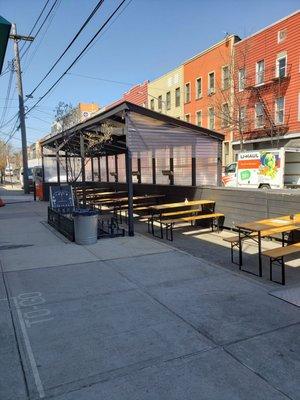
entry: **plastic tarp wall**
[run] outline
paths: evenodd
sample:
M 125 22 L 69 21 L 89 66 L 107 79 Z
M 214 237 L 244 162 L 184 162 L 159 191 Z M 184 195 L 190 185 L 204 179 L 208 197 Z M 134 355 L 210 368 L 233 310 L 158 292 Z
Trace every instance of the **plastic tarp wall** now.
M 196 160 L 196 181 L 197 185 L 210 185 L 217 186 L 218 180 L 218 158 L 221 157 L 220 150 L 220 141 L 196 130 L 186 128 L 178 125 L 166 123 L 149 117 L 137 114 L 132 112 L 128 116 L 128 128 L 127 145 L 133 154 L 146 152 L 156 158 L 156 184 L 169 184 L 169 176 L 163 175 L 162 170 L 170 170 L 170 158 L 173 158 L 174 170 L 174 183 L 177 185 L 191 185 L 192 167 L 191 160 L 193 156 Z

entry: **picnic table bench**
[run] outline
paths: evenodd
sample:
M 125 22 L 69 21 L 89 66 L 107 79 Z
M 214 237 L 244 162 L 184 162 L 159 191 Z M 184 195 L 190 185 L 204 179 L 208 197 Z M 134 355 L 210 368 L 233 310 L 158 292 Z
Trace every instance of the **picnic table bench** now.
M 254 275 L 261 277 L 262 275 L 262 258 L 261 241 L 262 237 L 270 237 L 281 233 L 282 237 L 282 247 L 286 243 L 285 235 L 300 229 L 300 214 L 296 214 L 292 217 L 288 216 L 284 216 L 245 223 L 238 224 L 237 227 L 239 230 L 238 241 L 236 241 L 236 237 L 231 238 L 227 238 L 227 242 L 231 242 L 231 254 L 233 260 L 233 247 L 237 245 L 239 252 L 239 269 Z M 258 268 L 258 274 L 252 272 L 244 269 L 242 269 L 242 242 L 247 238 L 255 241 L 258 245 L 258 259 L 259 263 Z
M 270 265 L 270 279 L 271 281 L 285 285 L 285 266 L 284 257 L 288 255 L 294 254 L 300 252 L 300 243 L 297 243 L 289 245 L 283 247 L 279 247 L 265 251 L 261 254 L 267 257 L 269 257 Z M 276 263 L 281 266 L 281 282 L 276 280 L 273 280 L 273 264 L 274 264 Z
M 163 238 L 163 226 L 165 226 L 166 234 L 166 239 L 173 241 L 173 229 L 175 224 L 179 223 L 190 222 L 192 225 L 195 221 L 204 220 L 212 220 L 212 229 L 215 220 L 225 216 L 223 214 L 214 212 L 215 204 L 214 200 L 195 200 L 191 201 L 177 202 L 157 205 L 148 207 L 152 214 L 148 218 L 148 232 L 151 225 L 151 232 L 155 237 L 154 222 L 158 222 L 160 225 L 160 238 Z M 181 208 L 186 208 L 189 207 L 186 211 Z M 199 208 L 195 208 L 195 206 L 199 206 Z M 169 210 L 175 210 L 173 211 L 167 211 Z M 170 237 L 168 236 L 170 231 Z M 207 210 L 204 209 L 205 206 Z

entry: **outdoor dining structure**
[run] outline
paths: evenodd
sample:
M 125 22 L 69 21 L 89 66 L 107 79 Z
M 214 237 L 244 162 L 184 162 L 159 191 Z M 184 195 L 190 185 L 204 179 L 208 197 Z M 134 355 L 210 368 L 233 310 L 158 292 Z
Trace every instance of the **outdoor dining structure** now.
M 184 201 L 191 188 L 204 185 L 219 186 L 221 182 L 221 155 L 223 135 L 213 131 L 165 115 L 128 102 L 123 102 L 87 120 L 59 133 L 47 137 L 41 142 L 42 150 L 42 162 L 44 181 L 44 195 L 46 200 L 51 185 L 71 185 L 77 188 L 77 192 L 83 206 L 102 204 L 108 205 L 118 203 L 121 209 L 126 208 L 129 235 L 134 236 L 134 208 L 152 204 L 149 199 L 156 202 L 177 199 Z M 170 188 L 174 189 L 170 198 Z M 101 188 L 101 192 L 94 189 Z

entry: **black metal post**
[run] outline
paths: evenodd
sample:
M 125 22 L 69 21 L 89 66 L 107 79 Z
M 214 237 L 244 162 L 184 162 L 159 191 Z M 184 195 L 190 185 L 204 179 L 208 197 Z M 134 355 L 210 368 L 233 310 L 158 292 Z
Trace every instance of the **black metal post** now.
M 101 169 L 100 162 L 100 158 L 98 155 L 98 181 L 101 182 Z
M 108 157 L 106 154 L 105 158 L 106 156 L 106 181 L 109 182 L 109 168 Z
M 154 156 L 152 159 L 152 176 L 153 184 L 156 184 L 156 160 Z
M 223 142 L 219 141 L 218 146 L 217 164 L 217 186 L 221 186 L 222 184 L 222 143 Z
M 132 157 L 131 153 L 129 149 L 127 149 L 126 154 L 126 179 L 127 183 L 128 199 L 128 232 L 129 236 L 134 236 L 134 230 L 133 209 L 133 192 L 132 171 Z
M 56 159 L 57 175 L 57 180 L 59 186 L 61 182 L 60 181 L 60 170 L 59 155 L 59 149 L 56 153 Z
M 65 162 L 66 166 L 65 164 L 66 172 L 66 181 L 67 183 L 69 182 L 69 178 L 68 163 L 68 154 L 66 150 L 65 155 Z
M 192 186 L 196 186 L 196 158 L 194 157 L 192 157 L 192 166 L 191 164 L 192 169 L 191 174 L 192 172 Z
M 119 156 L 115 155 L 115 171 L 116 175 L 115 180 L 116 184 L 118 181 L 118 157 Z
M 44 159 L 44 149 L 42 146 L 41 150 L 42 166 L 42 171 L 43 187 L 43 198 L 44 200 L 45 188 L 45 174 Z
M 84 137 L 83 133 L 80 133 L 80 147 L 81 165 L 82 182 L 83 190 L 83 205 L 86 206 L 86 186 L 85 167 L 85 150 Z
M 92 182 L 94 182 L 94 168 L 93 161 L 93 157 L 90 158 L 91 162 L 91 168 L 92 178 Z
M 139 185 L 141 182 L 141 161 L 140 157 L 138 157 L 137 162 L 138 174 L 138 178 L 137 176 L 138 180 Z
M 170 161 L 170 173 L 169 177 L 170 185 L 174 185 L 174 159 L 175 158 L 171 157 L 169 163 Z

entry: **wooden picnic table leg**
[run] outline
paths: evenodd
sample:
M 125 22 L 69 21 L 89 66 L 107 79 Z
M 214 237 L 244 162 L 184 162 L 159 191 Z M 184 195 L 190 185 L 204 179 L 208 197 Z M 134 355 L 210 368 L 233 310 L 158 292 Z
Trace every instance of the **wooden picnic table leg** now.
M 261 231 L 258 231 L 258 246 L 259 262 L 259 277 L 262 277 L 262 262 L 261 245 Z
M 239 270 L 241 270 L 242 264 L 242 245 L 241 230 L 239 227 L 239 241 L 238 239 L 239 245 Z

